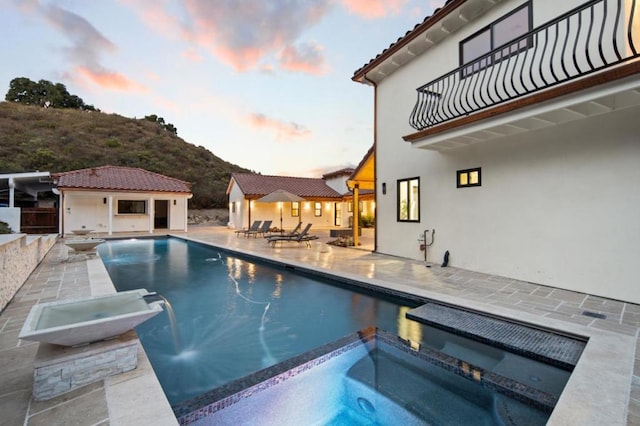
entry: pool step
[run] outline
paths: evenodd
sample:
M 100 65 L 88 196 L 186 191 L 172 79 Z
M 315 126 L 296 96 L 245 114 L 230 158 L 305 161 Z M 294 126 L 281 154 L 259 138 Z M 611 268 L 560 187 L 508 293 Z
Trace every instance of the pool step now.
M 490 344 L 527 357 L 549 363 L 570 371 L 574 368 L 586 345 L 585 341 L 553 332 L 535 328 L 484 315 L 432 303 L 428 303 L 407 312 L 407 318 L 443 329 L 481 342 Z

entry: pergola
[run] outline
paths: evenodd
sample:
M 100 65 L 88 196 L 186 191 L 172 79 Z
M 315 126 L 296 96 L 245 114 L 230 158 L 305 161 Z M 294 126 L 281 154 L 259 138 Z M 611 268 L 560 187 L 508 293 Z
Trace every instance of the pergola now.
M 15 207 L 15 191 L 17 190 L 27 194 L 37 200 L 39 192 L 50 191 L 53 186 L 50 174 L 49 172 L 28 172 L 26 173 L 20 173 L 0 174 L 0 191 L 4 192 L 8 192 L 8 207 Z

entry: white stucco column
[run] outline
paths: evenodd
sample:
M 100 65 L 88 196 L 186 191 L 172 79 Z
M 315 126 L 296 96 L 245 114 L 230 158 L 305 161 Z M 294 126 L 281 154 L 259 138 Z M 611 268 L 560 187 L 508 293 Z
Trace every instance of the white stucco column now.
M 184 204 L 184 231 L 185 233 L 188 232 L 188 199 L 186 198 L 182 200 Z
M 9 207 L 12 208 L 14 207 L 15 186 L 15 184 L 14 177 L 10 177 L 8 181 L 9 191 Z
M 52 192 L 59 197 L 58 208 L 58 221 L 59 235 L 65 238 L 65 230 L 64 228 L 65 224 L 64 217 L 64 213 L 65 199 L 64 192 L 53 186 Z
M 112 235 L 113 231 L 113 196 L 109 194 L 108 199 L 108 222 L 107 220 L 108 235 Z
M 149 233 L 153 233 L 154 229 L 154 217 L 155 213 L 154 198 L 155 197 L 151 196 L 148 201 L 148 205 L 149 205 L 148 209 L 149 217 Z

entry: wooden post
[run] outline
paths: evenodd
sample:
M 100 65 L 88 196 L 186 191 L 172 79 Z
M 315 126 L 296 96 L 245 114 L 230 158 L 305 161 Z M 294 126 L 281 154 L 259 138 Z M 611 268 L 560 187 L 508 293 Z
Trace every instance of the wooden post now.
M 359 184 L 355 184 L 353 192 L 353 208 L 352 210 L 354 214 L 353 219 L 353 238 L 354 246 L 358 247 L 359 243 L 359 213 L 360 215 L 359 208 Z

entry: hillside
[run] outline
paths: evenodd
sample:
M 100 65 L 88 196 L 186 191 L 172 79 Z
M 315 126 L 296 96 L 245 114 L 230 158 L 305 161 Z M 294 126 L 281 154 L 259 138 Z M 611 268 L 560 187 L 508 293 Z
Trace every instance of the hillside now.
M 132 119 L 117 115 L 68 109 L 47 109 L 35 106 L 27 106 L 15 103 L 0 102 L 0 173 L 32 171 L 38 170 L 42 171 L 59 172 L 106 165 L 137 167 L 190 182 L 194 196 L 190 203 L 190 208 L 226 207 L 225 192 L 231 172 L 247 172 L 251 171 L 220 159 L 205 148 L 196 146 L 165 130 L 162 125 L 142 119 Z

